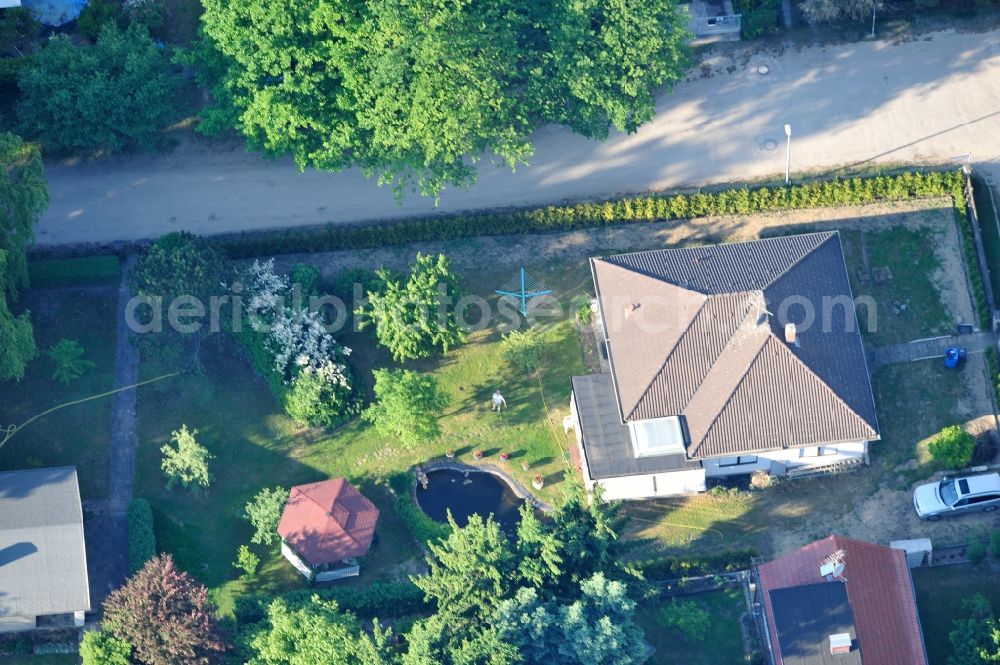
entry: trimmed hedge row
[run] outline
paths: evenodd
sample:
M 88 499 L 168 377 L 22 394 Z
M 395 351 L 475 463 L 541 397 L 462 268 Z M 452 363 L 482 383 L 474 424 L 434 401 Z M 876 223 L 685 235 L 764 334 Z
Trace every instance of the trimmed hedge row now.
M 40 261 L 28 261 L 29 282 L 32 287 L 43 287 L 61 285 L 74 285 L 97 282 L 116 281 L 120 278 L 121 270 L 120 262 L 117 257 L 104 255 L 65 259 L 59 259 Z
M 153 515 L 151 507 L 147 499 L 135 498 L 130 501 L 128 508 L 128 530 L 130 574 L 134 574 L 143 568 L 146 563 L 156 555 L 156 547 L 153 522 Z
M 637 567 L 641 569 L 648 580 L 661 580 L 704 575 L 710 575 L 747 569 L 751 566 L 753 558 L 761 556 L 759 552 L 753 549 L 726 550 L 716 554 L 688 556 L 665 556 L 638 563 Z
M 300 590 L 278 595 L 255 594 L 239 596 L 235 599 L 234 614 L 240 629 L 258 623 L 266 619 L 267 609 L 273 600 L 280 597 L 292 604 L 307 602 L 314 594 L 325 600 L 335 600 L 342 610 L 349 611 L 363 619 L 400 617 L 430 611 L 431 607 L 425 600 L 423 592 L 409 581 L 401 582 L 375 582 L 363 587 L 331 587 Z
M 329 224 L 325 226 L 268 232 L 254 232 L 211 238 L 211 242 L 225 250 L 230 258 L 239 259 L 278 254 L 324 252 L 480 236 L 492 236 L 523 233 L 545 233 L 626 223 L 680 220 L 696 217 L 742 215 L 786 210 L 856 205 L 931 197 L 952 196 L 963 187 L 964 177 L 961 171 L 929 171 L 924 173 L 906 172 L 898 175 L 848 178 L 787 186 L 744 187 L 691 194 L 655 194 L 611 200 L 505 211 L 420 217 L 364 224 Z
M 968 213 L 965 195 L 966 176 L 959 171 L 959 176 L 953 184 L 951 194 L 956 217 L 962 238 L 962 246 L 963 250 L 978 318 L 978 325 L 981 330 L 990 330 L 992 318 L 979 265 L 978 256 L 974 240 L 971 219 Z

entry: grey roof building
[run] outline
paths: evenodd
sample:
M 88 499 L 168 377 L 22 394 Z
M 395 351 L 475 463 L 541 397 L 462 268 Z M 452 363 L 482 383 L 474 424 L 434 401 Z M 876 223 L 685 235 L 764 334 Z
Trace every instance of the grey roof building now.
M 762 463 L 755 457 L 771 451 L 823 447 L 817 458 L 834 449 L 831 444 L 863 443 L 879 437 L 869 375 L 839 234 L 823 232 L 712 246 L 648 251 L 590 259 L 611 373 L 574 378 L 574 413 L 583 457 L 592 479 L 683 470 L 704 466 L 698 461 L 715 458 L 737 458 L 731 466 Z M 780 465 L 786 469 L 789 461 L 778 455 Z M 842 445 L 837 455 L 847 454 L 849 446 Z
M 36 618 L 53 615 L 71 615 L 76 625 L 82 625 L 83 613 L 90 610 L 90 601 L 81 504 L 76 470 L 73 466 L 15 471 L 0 473 L 0 633 L 36 628 Z

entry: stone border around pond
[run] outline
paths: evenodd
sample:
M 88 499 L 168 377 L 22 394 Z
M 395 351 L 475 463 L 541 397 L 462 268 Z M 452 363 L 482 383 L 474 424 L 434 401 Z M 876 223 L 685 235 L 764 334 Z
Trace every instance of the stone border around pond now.
M 537 509 L 547 514 L 554 510 L 553 506 L 537 498 L 515 479 L 502 469 L 493 464 L 471 465 L 455 462 L 435 461 L 419 466 L 426 472 L 438 470 L 451 470 L 461 472 L 473 472 L 486 473 L 496 476 L 506 483 L 517 497 L 530 503 Z M 417 488 L 414 484 L 414 494 Z

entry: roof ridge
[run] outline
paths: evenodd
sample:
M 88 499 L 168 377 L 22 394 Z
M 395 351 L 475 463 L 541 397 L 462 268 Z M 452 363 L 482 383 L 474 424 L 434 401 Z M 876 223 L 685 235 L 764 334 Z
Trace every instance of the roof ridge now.
M 746 378 L 750 370 L 759 360 L 770 339 L 775 336 L 773 332 L 769 330 L 767 337 L 758 349 L 757 352 L 746 366 L 736 381 L 733 390 L 729 392 L 719 409 L 716 410 L 712 419 L 701 438 L 701 442 L 706 439 L 731 401 Z M 698 446 L 694 446 L 694 451 L 697 451 Z
M 658 370 L 654 372 L 642 391 L 642 395 L 632 408 L 628 415 L 623 414 L 623 421 L 630 421 L 647 396 L 651 387 L 656 380 L 663 372 L 670 359 L 676 354 L 681 343 L 684 340 L 694 323 L 702 313 L 712 295 L 706 295 L 705 299 L 699 304 L 696 312 L 687 325 L 678 337 L 676 342 L 669 352 L 664 358 Z M 678 287 L 686 290 L 696 292 L 685 287 Z
M 788 348 L 787 344 L 781 341 L 772 329 L 769 334 L 778 342 L 779 348 L 803 368 L 825 390 L 852 415 L 862 423 L 866 429 L 870 430 L 876 437 L 879 433 L 852 407 L 821 377 L 807 364 Z
M 839 231 L 835 230 L 833 231 L 818 231 L 805 234 L 795 234 L 799 236 L 816 236 L 821 235 L 825 236 L 823 240 L 805 252 L 795 260 L 787 265 L 784 269 L 766 284 L 762 287 L 761 292 L 770 287 L 789 273 L 794 268 L 828 242 L 834 237 L 839 236 Z M 785 237 L 783 236 L 777 236 L 775 238 Z

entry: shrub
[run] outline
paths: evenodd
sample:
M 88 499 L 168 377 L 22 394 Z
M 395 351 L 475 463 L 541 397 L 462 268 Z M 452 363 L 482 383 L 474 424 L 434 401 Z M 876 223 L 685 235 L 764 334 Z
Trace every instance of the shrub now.
M 260 557 L 249 549 L 246 545 L 241 545 L 238 550 L 236 561 L 233 564 L 234 567 L 242 571 L 241 579 L 247 580 L 253 577 L 257 570 L 260 562 Z
M 278 486 L 272 489 L 266 488 L 257 493 L 253 499 L 246 504 L 244 511 L 244 515 L 254 529 L 254 534 L 251 539 L 252 543 L 272 548 L 279 543 L 281 539 L 277 529 L 284 507 L 289 496 L 289 490 Z
M 759 556 L 759 552 L 752 549 L 722 551 L 717 554 L 681 557 L 677 556 L 667 556 L 642 562 L 638 564 L 647 579 L 656 580 L 664 580 L 686 576 L 705 575 L 742 570 L 749 568 L 752 564 L 753 558 Z
M 94 367 L 94 363 L 84 358 L 85 350 L 79 343 L 74 340 L 62 339 L 49 349 L 45 354 L 52 360 L 54 368 L 51 378 L 67 386 L 74 380 L 81 377 L 90 369 Z
M 713 619 L 712 614 L 695 601 L 679 601 L 675 598 L 661 609 L 660 618 L 664 625 L 681 633 L 685 640 L 692 643 L 705 641 L 712 629 Z
M 990 536 L 990 548 L 992 557 L 1000 559 L 1000 531 L 994 531 Z
M 128 508 L 128 530 L 130 574 L 134 574 L 143 568 L 147 562 L 156 556 L 156 547 L 152 509 L 148 501 L 141 498 L 135 498 L 130 501 Z
M 313 427 L 333 427 L 343 422 L 358 410 L 358 406 L 349 388 L 338 382 L 329 380 L 322 372 L 306 367 L 297 374 L 284 396 L 284 408 L 286 413 L 295 420 Z
M 414 474 L 402 472 L 390 476 L 389 483 L 395 495 L 395 505 L 396 513 L 414 538 L 421 546 L 425 546 L 427 542 L 440 540 L 446 538 L 451 532 L 450 526 L 436 521 L 431 518 L 417 505 L 413 493 L 416 481 Z
M 317 594 L 321 599 L 335 601 L 343 611 L 353 613 L 361 618 L 395 618 L 429 611 L 429 606 L 421 590 L 409 581 L 393 582 L 376 581 L 363 587 L 317 587 L 310 590 L 301 590 L 279 595 L 291 603 L 296 603 Z M 261 594 L 239 595 L 235 600 L 234 615 L 241 631 L 266 619 L 267 608 L 276 596 Z
M 590 300 L 581 303 L 576 312 L 576 318 L 578 322 L 585 326 L 590 326 L 593 319 L 593 311 Z
M 103 630 L 98 631 L 86 631 L 79 646 L 79 654 L 82 660 L 82 665 L 130 665 L 132 647 L 126 642 L 115 637 L 110 633 Z
M 299 285 L 302 294 L 306 297 L 317 294 L 321 283 L 321 276 L 319 270 L 311 265 L 299 263 L 293 266 L 290 272 L 290 280 L 292 285 Z
M 375 381 L 374 390 L 377 400 L 363 412 L 363 418 L 373 424 L 376 430 L 386 436 L 396 437 L 405 446 L 410 448 L 428 440 L 437 438 L 441 432 L 439 420 L 449 401 L 447 395 L 439 388 L 436 380 L 432 375 L 419 373 L 408 370 L 394 370 L 376 369 L 374 373 Z
M 514 330 L 503 337 L 500 343 L 501 353 L 507 363 L 519 371 L 526 373 L 532 373 L 539 365 L 542 348 L 542 335 L 534 327 L 523 330 Z
M 980 533 L 976 532 L 970 536 L 966 549 L 966 554 L 970 562 L 977 563 L 983 561 L 986 556 L 986 545 L 983 541 Z
M 929 442 L 929 451 L 934 460 L 951 469 L 959 469 L 968 466 L 971 461 L 976 440 L 967 432 L 958 425 L 954 425 L 945 428 Z

